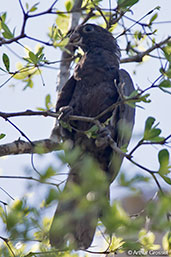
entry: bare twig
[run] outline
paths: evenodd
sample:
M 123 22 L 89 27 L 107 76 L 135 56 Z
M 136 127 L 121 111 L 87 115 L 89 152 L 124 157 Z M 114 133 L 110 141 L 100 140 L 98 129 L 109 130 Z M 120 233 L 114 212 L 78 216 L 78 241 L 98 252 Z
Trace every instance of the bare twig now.
M 119 154 L 120 156 L 124 157 L 128 160 L 133 164 L 138 167 L 146 171 L 151 174 L 159 173 L 157 172 L 159 171 L 154 171 L 149 169 L 133 160 L 132 156 L 129 154 L 127 154 L 120 149 L 116 144 L 110 135 L 109 137 L 109 143 L 111 147 L 114 151 L 115 152 Z
M 154 180 L 155 181 L 158 188 L 160 192 L 164 195 L 164 193 L 161 187 L 159 182 L 156 177 L 154 173 L 153 175 L 151 172 L 151 174 Z
M 25 15 L 24 7 L 23 6 L 21 0 L 19 0 L 19 3 L 23 13 Z
M 17 126 L 11 121 L 7 118 L 5 120 L 13 126 L 21 135 L 22 136 L 27 139 L 30 144 L 33 145 L 32 141 L 31 141 L 27 135 Z
M 38 178 L 36 178 L 29 176 L 30 177 L 26 176 L 0 176 L 0 179 L 19 179 L 30 180 L 43 184 L 51 185 L 57 187 L 61 185 L 62 182 L 63 184 L 63 181 L 57 184 L 52 182 L 44 181 L 46 180 L 41 180 L 41 176 L 38 180 Z
M 1 187 L 0 186 L 0 190 L 2 190 L 7 196 L 13 200 L 15 200 L 6 190 Z M 5 205 L 7 205 L 6 202 Z M 2 201 L 1 200 L 1 202 L 2 202 Z M 4 203 L 3 202 L 3 204 L 4 204 Z
M 151 10 L 142 17 L 137 21 L 136 21 L 129 27 L 117 36 L 117 38 L 123 35 L 133 27 L 137 24 L 139 24 L 139 22 L 149 15 L 155 10 L 153 9 Z
M 96 4 L 95 4 L 93 0 L 91 0 L 91 1 L 95 8 L 100 14 L 101 16 L 104 20 L 106 24 L 106 28 L 109 29 L 110 27 L 109 28 L 109 23 L 104 14 L 103 13 L 102 9 Z

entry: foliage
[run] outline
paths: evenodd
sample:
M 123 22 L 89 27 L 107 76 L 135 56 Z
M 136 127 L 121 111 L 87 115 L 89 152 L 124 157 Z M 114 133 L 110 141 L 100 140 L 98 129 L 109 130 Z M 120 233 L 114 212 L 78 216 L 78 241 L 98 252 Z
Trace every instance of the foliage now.
M 103 250 L 100 245 L 97 252 L 104 254 L 130 252 L 139 255 L 151 251 L 164 250 L 170 253 L 171 249 L 171 205 L 171 194 L 163 191 L 159 181 L 164 182 L 167 186 L 171 185 L 170 171 L 171 172 L 169 148 L 171 135 L 163 136 L 162 130 L 154 117 L 149 116 L 146 120 L 141 138 L 129 152 L 126 145 L 121 149 L 125 157 L 135 167 L 139 167 L 144 171 L 143 175 L 136 175 L 131 177 L 128 173 L 121 173 L 118 179 L 118 186 L 136 194 L 140 193 L 138 184 L 146 188 L 150 187 L 152 181 L 156 183 L 159 191 L 158 198 L 150 200 L 140 214 L 130 215 L 126 212 L 120 201 L 114 201 L 110 206 L 106 199 L 108 179 L 99 166 L 89 155 L 82 160 L 80 168 L 85 183 L 81 186 L 72 184 L 72 194 L 66 194 L 60 190 L 64 182 L 56 182 L 56 176 L 63 176 L 61 171 L 67 163 L 74 164 L 79 158 L 81 153 L 79 148 L 72 149 L 69 141 L 61 145 L 61 151 L 56 155 L 61 164 L 60 169 L 52 165 L 46 168 L 40 173 L 33 167 L 34 171 L 30 171 L 29 176 L 19 177 L 29 181 L 28 186 L 29 191 L 21 198 L 7 204 L 0 200 L 0 219 L 4 226 L 4 235 L 0 235 L 1 242 L 0 247 L 1 256 L 49 256 L 74 257 L 79 256 L 79 252 L 75 253 L 72 248 L 66 248 L 64 252 L 50 247 L 48 236 L 50 225 L 52 221 L 49 215 L 59 199 L 66 201 L 73 198 L 80 201 L 79 207 L 72 215 L 76 217 L 87 214 L 90 207 L 95 209 L 100 207 L 103 211 L 99 227 L 107 250 Z M 65 0 L 65 11 L 58 10 L 58 2 L 56 1 L 43 12 L 39 11 L 40 3 L 35 2 L 32 6 L 27 2 L 24 7 L 20 1 L 20 8 L 23 13 L 23 21 L 20 25 L 21 29 L 19 35 L 8 22 L 13 17 L 8 17 L 8 11 L 0 14 L 0 46 L 9 46 L 12 51 L 16 42 L 27 53 L 18 57 L 19 61 L 14 68 L 12 57 L 7 47 L 3 52 L 0 67 L 1 75 L 7 75 L 8 79 L 1 83 L 1 88 L 10 84 L 11 80 L 21 83 L 23 89 L 32 90 L 36 87 L 35 76 L 40 77 L 40 81 L 44 86 L 44 70 L 59 63 L 48 58 L 48 46 L 52 49 L 54 57 L 57 50 L 64 51 L 70 61 L 75 59 L 74 66 L 79 57 L 79 51 L 73 56 L 71 50 L 68 46 L 68 31 L 74 3 L 74 0 Z M 137 21 L 129 17 L 133 7 L 139 4 L 143 0 L 117 0 L 113 8 L 103 8 L 104 0 L 83 0 L 81 7 L 81 22 L 94 22 L 118 34 L 118 38 L 124 39 L 123 50 L 123 58 L 120 62 L 137 62 L 141 65 L 147 61 L 147 57 L 160 60 L 159 75 L 152 84 L 144 89 L 138 88 L 128 97 L 122 96 L 124 101 L 130 106 L 139 108 L 151 103 L 152 98 L 151 91 L 155 89 L 162 93 L 171 94 L 171 45 L 170 38 L 158 43 L 156 23 L 159 17 L 160 11 L 159 5 L 150 11 Z M 26 24 L 38 17 L 46 18 L 46 14 L 54 14 L 54 23 L 49 25 L 49 30 L 41 32 L 46 34 L 47 42 L 26 33 Z M 142 147 L 149 147 L 153 145 L 158 146 L 163 149 L 156 148 L 158 169 L 152 170 L 135 161 L 135 153 Z M 45 112 L 52 111 L 54 107 L 51 94 L 45 94 L 45 107 L 36 107 L 40 111 Z M 96 138 L 98 134 L 98 127 L 96 122 L 85 134 L 90 138 Z M 61 237 L 66 224 L 69 226 L 68 217 L 61 217 L 58 221 L 58 225 L 61 226 Z M 155 231 L 165 233 L 161 244 L 156 243 Z M 21 44 L 22 38 L 35 44 L 35 48 Z M 20 132 L 23 137 L 28 138 L 14 123 L 9 123 Z M 133 25 L 126 27 L 125 20 L 130 20 Z M 0 141 L 5 138 L 6 134 L 1 132 Z M 41 155 L 43 149 L 37 148 L 37 152 Z M 8 121 L 8 117 L 3 116 L 1 112 L 1 117 Z M 148 18 L 147 23 L 142 19 Z M 100 235 L 97 230 L 96 237 Z M 120 35 L 117 31 L 123 31 Z M 85 250 L 84 256 L 88 256 Z M 33 196 L 28 193 L 32 192 Z M 37 173 L 35 178 L 35 170 Z

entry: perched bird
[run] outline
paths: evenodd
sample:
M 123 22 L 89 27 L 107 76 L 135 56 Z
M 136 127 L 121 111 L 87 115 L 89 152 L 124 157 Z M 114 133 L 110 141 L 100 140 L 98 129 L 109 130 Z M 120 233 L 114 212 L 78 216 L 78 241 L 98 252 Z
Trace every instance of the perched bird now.
M 128 145 L 131 135 L 134 123 L 135 109 L 122 102 L 119 104 L 123 96 L 129 96 L 134 90 L 133 83 L 128 73 L 124 69 L 119 69 L 120 57 L 120 50 L 118 45 L 112 34 L 102 27 L 92 24 L 79 25 L 71 36 L 69 41 L 76 47 L 80 47 L 84 53 L 75 68 L 74 73 L 64 86 L 59 94 L 56 109 L 60 114 L 58 127 L 52 131 L 64 141 L 69 139 L 74 147 L 80 146 L 80 154 L 75 163 L 71 164 L 70 171 L 63 193 L 66 198 L 59 198 L 57 209 L 55 213 L 50 232 L 50 241 L 51 245 L 59 249 L 63 249 L 65 245 L 72 244 L 75 249 L 87 249 L 91 245 L 96 229 L 98 218 L 101 217 L 103 211 L 100 203 L 100 188 L 95 190 L 93 185 L 91 185 L 91 175 L 87 178 L 82 175 L 84 154 L 90 156 L 97 162 L 107 179 L 107 186 L 103 193 L 105 198 L 109 201 L 109 186 L 117 175 L 124 157 L 113 151 L 107 140 L 110 136 L 119 148 L 124 145 Z M 69 115 L 74 115 L 88 117 L 96 117 L 100 115 L 98 119 L 101 124 L 103 124 L 103 128 L 98 131 L 96 137 L 88 137 L 85 132 L 95 125 L 91 122 L 77 121 L 69 120 Z M 97 199 L 82 212 L 80 210 L 81 206 L 85 206 L 91 195 L 94 190 L 99 197 L 92 197 Z M 89 190 L 75 197 L 74 185 L 83 187 L 87 184 Z M 71 128 L 64 127 L 60 121 L 67 121 Z M 119 103 L 101 116 L 100 114 L 116 103 Z

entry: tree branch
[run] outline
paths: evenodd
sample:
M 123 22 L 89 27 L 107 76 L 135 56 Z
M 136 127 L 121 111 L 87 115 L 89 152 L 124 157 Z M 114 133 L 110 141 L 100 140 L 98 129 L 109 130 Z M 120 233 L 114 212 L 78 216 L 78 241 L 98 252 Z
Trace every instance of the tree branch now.
M 61 58 L 60 71 L 59 76 L 57 89 L 60 91 L 68 79 L 70 75 L 70 73 L 69 69 L 72 59 L 71 61 L 71 56 L 73 56 L 74 52 L 74 48 L 68 43 L 65 47 L 68 51 L 69 49 L 69 54 L 67 51 L 63 51 Z M 70 26 L 68 30 L 69 31 L 73 31 L 76 27 L 78 25 L 81 14 L 81 9 L 82 1 L 84 0 L 75 0 L 74 3 L 73 7 L 71 11 L 71 17 Z
M 40 152 L 46 153 L 57 150 L 61 150 L 60 143 L 52 140 L 53 139 L 43 139 L 45 140 L 41 140 L 30 142 L 26 142 L 22 140 L 18 140 L 13 142 L 14 143 L 5 144 L 0 146 L 0 156 L 4 156 L 13 154 L 13 155 L 17 154 L 36 153 L 41 149 L 42 151 Z M 111 136 L 108 136 L 108 142 L 111 147 L 114 151 L 115 152 L 129 160 L 132 163 L 136 166 L 146 171 L 151 174 L 157 173 L 157 171 L 153 171 L 139 164 L 133 160 L 131 155 L 124 152 L 118 147 L 114 141 Z M 100 127 L 101 129 L 101 125 L 100 123 L 96 118 L 90 117 L 85 117 L 81 116 L 71 115 L 68 120 L 76 120 L 93 123 Z M 25 112 L 15 113 L 19 116 L 28 114 L 32 115 L 41 114 L 41 112 L 37 112 L 27 111 Z M 5 114 L 8 116 L 10 115 L 13 116 L 15 115 L 13 113 Z M 167 139 L 170 138 L 169 136 Z
M 20 179 L 25 180 L 31 180 L 39 183 L 42 184 L 53 185 L 51 186 L 59 187 L 63 182 L 64 184 L 64 181 L 60 182 L 57 184 L 58 183 L 49 182 L 45 180 L 41 180 L 41 175 L 39 179 L 37 178 L 35 178 L 31 176 L 0 176 L 0 179 L 15 179 L 22 180 Z
M 169 37 L 162 41 L 158 43 L 156 43 L 156 44 L 145 51 L 144 52 L 140 52 L 136 55 L 126 58 L 121 59 L 120 63 L 121 61 L 121 63 L 136 62 L 142 62 L 144 56 L 149 55 L 149 53 L 150 53 L 154 50 L 161 47 L 163 45 L 167 43 L 170 43 L 171 41 L 171 36 L 169 36 Z
M 48 153 L 56 150 L 60 150 L 60 144 L 53 141 L 54 140 L 49 139 L 37 140 L 32 142 L 32 144 L 29 142 L 24 141 L 19 139 L 11 143 L 0 145 L 0 156 L 14 155 L 21 154 L 27 154 L 36 153 L 41 150 L 44 153 Z
M 59 115 L 55 112 L 49 111 L 39 111 L 25 110 L 27 111 L 15 112 L 10 113 L 0 112 L 0 117 L 4 118 L 5 120 L 10 117 L 14 117 L 27 116 L 37 116 L 52 117 L 57 118 L 58 116 Z

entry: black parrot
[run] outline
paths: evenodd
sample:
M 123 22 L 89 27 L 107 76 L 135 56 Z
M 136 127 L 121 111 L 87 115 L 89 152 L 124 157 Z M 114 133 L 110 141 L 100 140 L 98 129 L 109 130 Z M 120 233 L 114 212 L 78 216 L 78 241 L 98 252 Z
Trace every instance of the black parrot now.
M 92 205 L 83 213 L 75 216 L 75 212 L 81 203 L 86 199 L 87 195 L 83 195 L 81 199 L 72 197 L 72 184 L 82 186 L 83 182 L 81 175 L 82 160 L 85 153 L 92 156 L 98 163 L 103 173 L 107 175 L 108 187 L 106 191 L 106 199 L 109 199 L 109 186 L 117 175 L 124 157 L 113 151 L 105 139 L 109 135 L 119 147 L 129 144 L 134 122 L 135 110 L 126 104 L 117 104 L 114 110 L 110 111 L 99 117 L 99 122 L 105 124 L 104 129 L 98 132 L 96 138 L 88 137 L 84 132 L 90 129 L 94 124 L 90 122 L 76 121 L 68 121 L 72 128 L 72 131 L 62 126 L 60 121 L 56 129 L 52 132 L 64 140 L 71 140 L 73 147 L 79 146 L 81 150 L 80 159 L 72 166 L 63 192 L 68 196 L 67 200 L 59 200 L 50 231 L 50 241 L 51 245 L 59 249 L 63 249 L 67 242 L 73 243 L 75 249 L 86 249 L 91 245 L 96 229 L 98 219 L 103 214 L 100 206 L 96 208 Z M 125 70 L 119 69 L 120 57 L 120 50 L 115 39 L 113 38 L 112 34 L 102 27 L 93 24 L 79 25 L 71 36 L 70 41 L 74 46 L 79 47 L 83 50 L 84 54 L 75 68 L 74 73 L 64 86 L 59 94 L 56 109 L 60 114 L 60 120 L 66 121 L 69 115 L 75 115 L 87 117 L 95 117 L 100 114 L 113 104 L 121 101 L 123 95 L 128 96 L 134 91 L 133 83 L 129 75 Z M 91 180 L 90 176 L 87 180 Z

